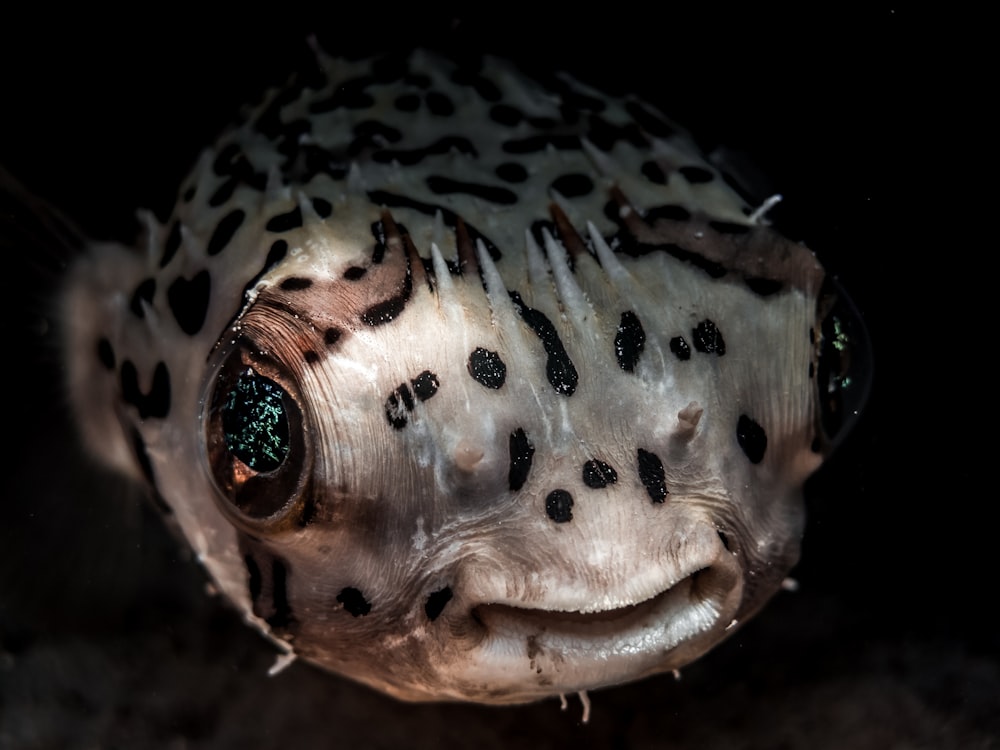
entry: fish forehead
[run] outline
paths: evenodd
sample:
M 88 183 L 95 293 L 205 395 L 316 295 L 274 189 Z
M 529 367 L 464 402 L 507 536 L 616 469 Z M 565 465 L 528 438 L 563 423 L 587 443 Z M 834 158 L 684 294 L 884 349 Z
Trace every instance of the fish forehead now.
M 166 224 L 148 218 L 145 248 L 98 247 L 79 265 L 66 307 L 80 323 L 69 345 L 74 359 L 100 360 L 101 384 L 77 375 L 75 394 L 97 391 L 117 407 L 91 423 L 123 434 L 108 459 L 140 467 L 219 586 L 262 630 L 310 659 L 403 697 L 512 701 L 617 681 L 676 666 L 710 647 L 728 623 L 757 609 L 797 557 L 801 482 L 821 461 L 813 444 L 816 301 L 823 272 L 810 253 L 750 218 L 750 208 L 676 126 L 638 100 L 608 98 L 564 77 L 545 90 L 495 59 L 472 71 L 421 52 L 389 64 L 318 59 L 326 77 L 276 90 L 199 160 Z M 301 413 L 303 473 L 269 514 L 248 514 L 228 501 L 204 455 L 219 447 L 217 381 L 233 382 L 232 354 L 283 387 Z M 653 650 L 610 667 L 560 667 L 578 623 L 510 624 L 505 608 L 584 613 L 632 607 L 659 598 L 646 614 L 657 635 L 628 631 L 583 650 L 638 651 L 646 638 Z M 497 676 L 510 667 L 505 629 L 552 656 L 544 669 L 515 677 Z M 717 570 L 719 592 L 682 606 L 682 594 L 661 596 L 702 568 Z M 401 656 L 394 669 L 377 666 L 386 648 Z M 741 581 L 739 567 L 769 570 Z

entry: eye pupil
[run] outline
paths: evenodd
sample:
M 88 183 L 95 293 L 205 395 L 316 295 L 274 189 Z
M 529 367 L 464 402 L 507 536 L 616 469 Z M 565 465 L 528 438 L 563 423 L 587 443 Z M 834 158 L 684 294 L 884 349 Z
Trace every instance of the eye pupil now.
M 231 453 L 252 469 L 259 472 L 272 472 L 280 466 L 289 452 L 289 428 L 284 402 L 285 391 L 273 381 L 256 373 L 253 369 L 248 368 L 239 375 L 222 408 L 222 424 L 226 446 Z

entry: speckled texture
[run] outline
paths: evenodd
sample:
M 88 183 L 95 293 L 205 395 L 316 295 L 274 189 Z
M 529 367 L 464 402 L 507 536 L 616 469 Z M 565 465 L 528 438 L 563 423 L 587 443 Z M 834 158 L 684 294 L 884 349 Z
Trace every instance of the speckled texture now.
M 315 50 L 316 59 L 283 88 L 270 90 L 198 157 L 166 222 L 141 209 L 142 231 L 133 244 L 91 243 L 70 266 L 59 302 L 68 394 L 83 443 L 97 459 L 149 485 L 219 592 L 288 653 L 404 699 L 516 703 L 603 687 L 684 667 L 746 623 L 774 594 L 798 557 L 804 514 L 802 487 L 858 416 L 871 375 L 864 326 L 833 290 L 825 269 L 807 246 L 772 229 L 760 207 L 770 197 L 736 190 L 740 175 L 700 153 L 691 136 L 640 98 L 611 96 L 562 74 L 535 81 L 495 55 L 446 57 L 421 49 L 354 61 Z M 599 460 L 608 469 L 602 483 L 584 481 L 582 467 Z
M 228 610 L 201 596 L 198 576 L 150 517 L 118 504 L 115 494 L 78 492 L 87 475 L 60 447 L 60 468 L 79 500 L 68 507 L 58 483 L 40 492 L 37 476 L 55 474 L 45 453 L 57 447 L 58 404 L 31 422 L 38 428 L 16 463 L 24 467 L 5 487 L 4 553 L 0 560 L 4 650 L 0 686 L 0 744 L 15 747 L 71 746 L 226 747 L 251 738 L 259 747 L 360 738 L 375 747 L 455 736 L 498 748 L 519 739 L 531 746 L 656 746 L 668 736 L 676 747 L 995 747 L 998 734 L 994 708 L 998 682 L 996 631 L 979 615 L 986 550 L 961 511 L 983 495 L 975 468 L 982 451 L 958 434 L 936 450 L 942 465 L 960 467 L 948 475 L 949 512 L 932 511 L 928 478 L 913 476 L 909 454 L 896 458 L 893 451 L 925 422 L 890 391 L 878 391 L 856 441 L 810 484 L 810 541 L 797 571 L 800 593 L 782 595 L 761 618 L 674 683 L 670 676 L 595 694 L 591 724 L 579 727 L 578 703 L 561 715 L 556 701 L 518 709 L 403 706 L 298 665 L 274 680 L 261 675 L 273 656 Z M 846 33 L 857 58 L 831 69 L 802 63 L 823 85 L 797 102 L 811 126 L 806 144 L 833 143 L 825 157 L 803 146 L 787 159 L 817 201 L 804 210 L 825 221 L 821 246 L 850 245 L 840 265 L 877 338 L 917 344 L 909 311 L 878 304 L 876 290 L 899 279 L 898 265 L 868 262 L 899 244 L 903 213 L 900 143 L 894 139 L 910 85 L 871 62 L 908 55 L 912 30 L 905 20 L 864 17 Z M 849 103 L 871 114 L 864 136 L 848 129 L 858 115 L 843 111 Z M 843 167 L 853 178 L 816 178 L 818 167 Z M 891 361 L 880 372 L 880 382 L 906 382 Z M 730 50 L 740 60 L 762 45 L 745 43 Z M 801 40 L 790 48 L 810 61 L 815 49 Z M 971 332 L 956 332 L 955 347 L 971 344 Z M 947 293 L 949 280 L 938 272 L 936 288 Z

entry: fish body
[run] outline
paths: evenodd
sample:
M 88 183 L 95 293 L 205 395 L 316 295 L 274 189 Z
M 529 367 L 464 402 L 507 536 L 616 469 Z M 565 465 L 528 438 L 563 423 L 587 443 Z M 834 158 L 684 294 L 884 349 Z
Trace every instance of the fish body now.
M 404 699 L 513 703 L 613 684 L 680 667 L 707 651 L 763 606 L 797 560 L 803 523 L 802 486 L 839 437 L 829 418 L 845 388 L 845 351 L 830 327 L 837 318 L 824 269 L 807 247 L 780 236 L 676 125 L 636 97 L 609 97 L 563 75 L 539 83 L 494 58 L 472 67 L 422 52 L 361 61 L 334 60 L 317 50 L 317 68 L 272 91 L 198 159 L 165 223 L 147 213 L 137 247 L 95 243 L 72 266 L 62 296 L 68 387 L 83 440 L 104 462 L 145 482 L 224 596 L 282 650 Z

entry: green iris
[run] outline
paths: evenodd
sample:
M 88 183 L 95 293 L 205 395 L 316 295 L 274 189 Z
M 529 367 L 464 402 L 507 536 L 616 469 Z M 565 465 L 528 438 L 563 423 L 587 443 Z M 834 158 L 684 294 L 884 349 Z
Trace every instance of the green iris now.
M 248 466 L 258 472 L 269 472 L 279 468 L 289 452 L 289 430 L 284 401 L 285 391 L 273 381 L 260 375 L 249 368 L 240 374 L 222 409 L 222 425 L 228 450 Z

